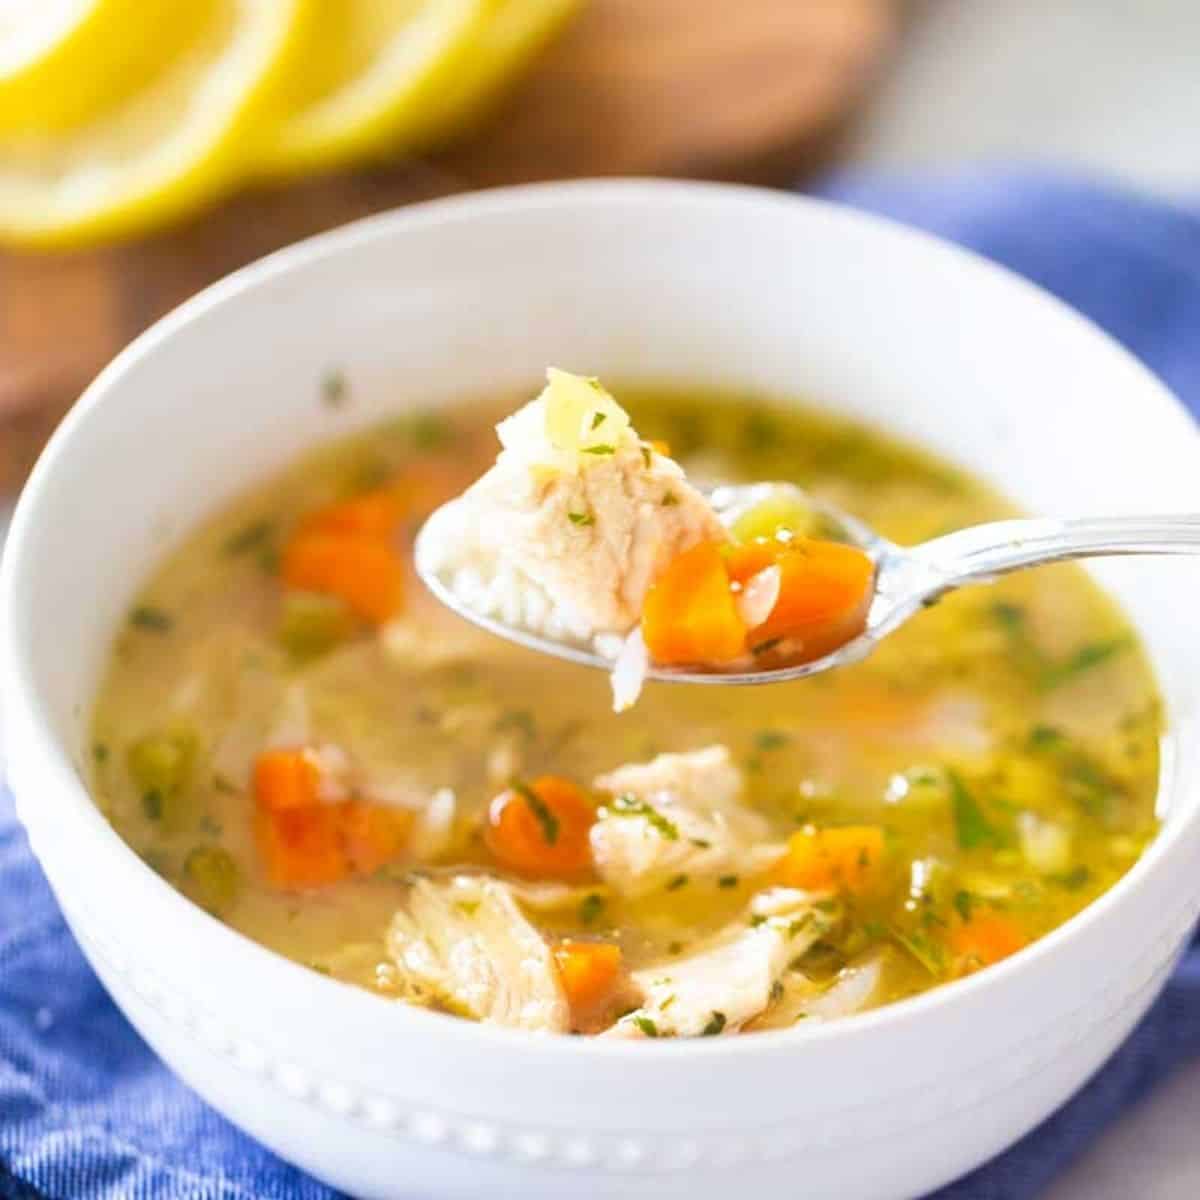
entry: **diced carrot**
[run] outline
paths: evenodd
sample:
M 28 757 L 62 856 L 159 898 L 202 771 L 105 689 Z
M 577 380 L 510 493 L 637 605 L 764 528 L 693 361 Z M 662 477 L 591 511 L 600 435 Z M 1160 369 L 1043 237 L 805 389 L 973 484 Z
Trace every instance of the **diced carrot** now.
M 340 828 L 345 854 L 352 869 L 360 874 L 370 874 L 400 856 L 406 844 L 412 822 L 412 815 L 407 811 L 389 806 L 355 801 L 349 801 L 339 806 Z
M 259 755 L 254 764 L 253 783 L 255 798 L 260 809 L 278 811 L 308 808 L 318 804 L 319 774 L 317 766 L 302 750 L 288 749 L 267 750 Z
M 339 596 L 355 614 L 372 623 L 383 623 L 399 611 L 403 596 L 404 570 L 399 554 L 385 540 L 354 534 L 346 535 L 322 532 L 300 533 L 285 548 L 281 571 L 284 582 L 292 588 Z
M 873 592 L 875 566 L 871 558 L 859 548 L 841 543 L 809 538 L 797 538 L 785 544 L 761 538 L 735 549 L 726 560 L 730 579 L 741 584 L 774 561 L 781 571 L 779 599 L 767 620 L 749 632 L 752 646 L 780 638 L 798 640 L 804 660 L 826 655 L 862 631 Z
M 278 888 L 311 888 L 333 884 L 346 876 L 348 865 L 339 837 L 339 815 L 335 806 L 317 804 L 306 808 L 258 809 L 255 815 L 255 839 L 269 882 Z
M 647 592 L 642 617 L 643 635 L 652 660 L 662 664 L 723 663 L 738 657 L 745 649 L 746 629 L 736 610 L 721 549 L 717 543 L 701 543 L 674 558 Z
M 971 915 L 970 919 L 955 926 L 948 935 L 951 950 L 959 958 L 961 972 L 967 973 L 995 963 L 1015 953 L 1027 944 L 1028 939 L 1016 924 L 1007 916 L 993 912 L 979 912 Z
M 575 878 L 587 872 L 591 864 L 589 832 L 595 818 L 594 809 L 580 789 L 570 780 L 554 776 L 542 776 L 529 785 L 515 784 L 498 795 L 490 805 L 484 841 L 500 865 L 521 874 L 539 878 Z
M 299 530 L 301 534 L 325 533 L 347 536 L 361 536 L 385 540 L 393 534 L 401 516 L 401 506 L 396 492 L 387 488 L 380 488 L 325 507 L 308 514 L 300 523 Z
M 748 542 L 730 547 L 725 556 L 726 571 L 731 582 L 742 585 L 755 575 L 776 562 L 782 545 L 773 539 L 760 537 Z
M 839 890 L 858 893 L 868 890 L 875 879 L 884 857 L 884 833 L 879 826 L 847 826 L 797 832 L 790 837 L 786 854 L 774 869 L 774 880 L 780 884 L 812 891 Z
M 561 981 L 571 1009 L 574 1024 L 583 1023 L 612 999 L 621 970 L 622 958 L 620 947 L 610 943 L 566 940 L 554 949 L 554 953 Z

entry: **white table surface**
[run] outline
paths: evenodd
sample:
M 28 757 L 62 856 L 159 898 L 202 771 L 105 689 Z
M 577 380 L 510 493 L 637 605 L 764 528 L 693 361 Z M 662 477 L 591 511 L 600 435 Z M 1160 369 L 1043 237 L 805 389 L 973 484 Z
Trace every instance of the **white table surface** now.
M 1037 161 L 1087 167 L 1169 196 L 1200 199 L 1200 0 L 921 0 L 895 69 L 881 86 L 845 157 L 850 165 L 901 169 L 983 161 Z M 1043 1200 L 1198 1200 L 1200 1192 L 1200 1066 L 1189 1066 L 1103 1136 L 1069 1173 L 1049 1189 Z

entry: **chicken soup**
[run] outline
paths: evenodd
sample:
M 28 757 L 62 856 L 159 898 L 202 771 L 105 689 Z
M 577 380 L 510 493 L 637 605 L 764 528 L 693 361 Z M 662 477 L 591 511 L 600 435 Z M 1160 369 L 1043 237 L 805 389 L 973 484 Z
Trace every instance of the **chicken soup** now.
M 477 480 L 497 456 L 495 424 L 525 398 L 413 413 L 308 456 L 217 514 L 156 568 L 116 637 L 93 717 L 92 790 L 113 827 L 154 870 L 221 921 L 305 966 L 396 1001 L 519 1029 L 616 1037 L 723 1036 L 832 1019 L 913 995 L 997 963 L 1062 923 L 1123 875 L 1154 833 L 1161 709 L 1147 662 L 1126 620 L 1077 566 L 1052 566 L 950 596 L 886 640 L 868 661 L 792 683 L 734 690 L 648 683 L 634 707 L 616 713 L 604 674 L 534 654 L 485 633 L 436 605 L 411 573 L 410 544 L 425 516 Z M 741 395 L 613 388 L 649 450 L 644 463 L 661 504 L 671 458 L 693 483 L 790 480 L 905 544 L 1010 513 L 1004 502 L 960 470 L 886 436 L 822 412 Z M 647 588 L 662 582 L 665 567 L 630 543 L 611 558 L 610 574 L 640 566 Z M 748 544 L 795 519 L 768 510 L 734 539 Z M 564 507 L 563 546 L 603 514 Z M 330 377 L 324 398 L 335 407 L 354 403 L 342 380 Z M 523 595 L 521 619 L 549 621 L 551 613 Z M 557 533 L 541 530 L 528 545 L 552 548 Z

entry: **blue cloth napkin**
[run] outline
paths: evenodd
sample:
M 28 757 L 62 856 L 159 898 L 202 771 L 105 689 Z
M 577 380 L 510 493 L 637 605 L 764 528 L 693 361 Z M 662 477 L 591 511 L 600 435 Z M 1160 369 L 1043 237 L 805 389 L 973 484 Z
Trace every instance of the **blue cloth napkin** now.
M 0 793 L 0 1195 L 9 1200 L 158 1200 L 184 1196 L 204 1200 L 330 1200 L 335 1194 L 247 1139 L 172 1077 L 121 1017 L 82 958 L 14 819 L 11 797 Z M 1028 172 L 978 172 L 937 178 L 851 177 L 829 181 L 821 193 L 922 226 L 972 247 L 1035 280 L 1090 315 L 1155 369 L 1197 412 L 1200 403 L 1200 214 L 1089 182 Z M 1200 950 L 1191 949 L 1160 1000 L 1115 1057 L 1073 1100 L 1015 1147 L 963 1180 L 940 1191 L 936 1200 L 1028 1200 L 1037 1194 L 1115 1118 L 1179 1064 L 1200 1053 Z

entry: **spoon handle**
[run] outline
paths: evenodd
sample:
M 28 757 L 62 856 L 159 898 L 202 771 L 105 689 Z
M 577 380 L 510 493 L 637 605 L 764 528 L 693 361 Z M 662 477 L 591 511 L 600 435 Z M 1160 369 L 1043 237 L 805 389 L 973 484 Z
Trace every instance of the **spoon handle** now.
M 982 581 L 1022 568 L 1082 557 L 1140 554 L 1200 554 L 1200 514 L 1111 517 L 1015 519 L 974 526 L 931 540 L 911 549 L 910 553 L 941 574 L 948 586 Z

